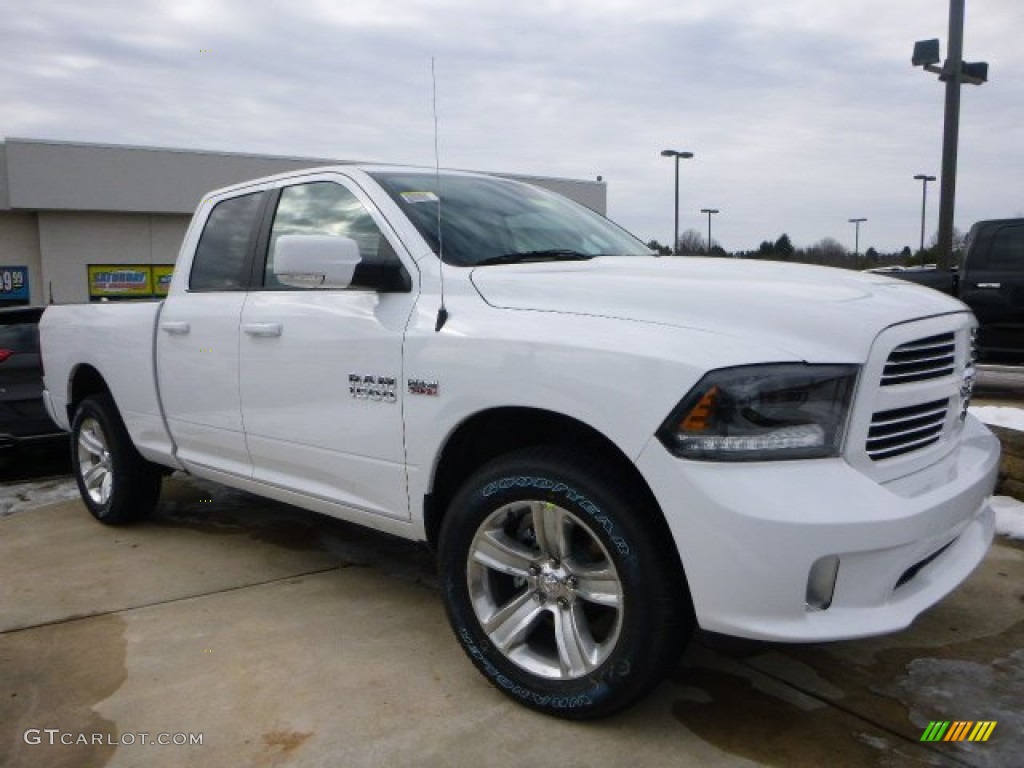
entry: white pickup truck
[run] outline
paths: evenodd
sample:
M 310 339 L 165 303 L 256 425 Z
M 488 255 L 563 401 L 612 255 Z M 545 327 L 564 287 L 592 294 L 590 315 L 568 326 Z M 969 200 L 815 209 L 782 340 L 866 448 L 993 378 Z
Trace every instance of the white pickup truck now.
M 184 240 L 166 301 L 50 307 L 41 322 L 47 406 L 56 423 L 73 432 L 73 465 L 86 507 L 103 523 L 141 519 L 155 507 L 163 474 L 177 470 L 436 546 L 445 605 L 456 637 L 480 672 L 507 695 L 531 708 L 570 718 L 598 717 L 628 706 L 664 678 L 695 628 L 768 641 L 819 641 L 898 631 L 957 586 L 982 560 L 991 542 L 999 441 L 967 411 L 973 383 L 973 316 L 958 300 L 886 276 L 757 261 L 657 257 L 626 232 L 581 206 L 530 185 L 479 175 L 383 167 L 341 166 L 277 176 L 213 192 L 202 201 Z

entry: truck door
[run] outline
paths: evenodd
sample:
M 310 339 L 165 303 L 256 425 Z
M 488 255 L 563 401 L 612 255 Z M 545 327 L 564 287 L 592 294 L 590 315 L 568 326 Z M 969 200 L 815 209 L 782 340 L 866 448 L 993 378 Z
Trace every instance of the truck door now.
M 181 461 L 194 470 L 210 469 L 244 477 L 251 477 L 252 467 L 245 442 L 239 394 L 239 322 L 246 294 L 260 217 L 267 192 L 258 192 L 222 200 L 212 210 L 199 237 L 185 290 L 172 290 L 159 315 L 156 341 L 159 388 L 165 415 Z
M 979 246 L 972 258 L 968 258 L 960 297 L 971 307 L 980 322 L 979 344 L 986 352 L 1016 356 L 1024 355 L 1024 222 L 1008 222 L 996 229 L 989 237 L 979 238 Z
M 363 190 L 336 175 L 282 188 L 258 250 L 267 253 L 264 263 L 258 259 L 251 289 L 242 312 L 240 342 L 241 406 L 255 479 L 362 511 L 403 519 L 408 517 L 403 430 L 402 342 L 416 296 L 410 290 L 411 263 L 404 267 L 394 247 L 399 242 Z M 299 289 L 280 286 L 273 273 L 275 242 L 283 234 L 327 234 L 356 239 L 362 260 L 352 286 L 345 290 Z M 369 279 L 384 265 L 403 279 L 386 287 Z

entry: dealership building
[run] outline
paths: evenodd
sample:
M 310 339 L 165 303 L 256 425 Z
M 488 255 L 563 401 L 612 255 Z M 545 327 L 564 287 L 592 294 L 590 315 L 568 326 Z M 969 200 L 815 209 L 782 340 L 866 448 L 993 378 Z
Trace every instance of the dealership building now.
M 58 303 L 62 304 L 125 298 L 150 298 L 163 294 L 190 218 L 205 192 L 246 180 L 306 168 L 357 161 L 320 158 L 303 158 L 9 138 L 0 143 L 0 305 Z M 551 189 L 604 214 L 607 206 L 607 188 L 605 182 L 501 174 Z

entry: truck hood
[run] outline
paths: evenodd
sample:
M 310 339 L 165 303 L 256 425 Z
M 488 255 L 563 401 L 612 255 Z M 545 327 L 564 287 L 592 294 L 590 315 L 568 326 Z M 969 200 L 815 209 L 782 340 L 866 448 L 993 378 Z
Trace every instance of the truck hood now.
M 497 308 L 555 312 L 659 324 L 726 335 L 810 362 L 863 362 L 875 337 L 886 327 L 926 317 L 968 311 L 961 302 L 936 291 L 876 274 L 776 262 L 690 257 L 601 257 L 582 262 L 537 263 L 482 267 L 472 270 L 471 280 L 485 302 Z

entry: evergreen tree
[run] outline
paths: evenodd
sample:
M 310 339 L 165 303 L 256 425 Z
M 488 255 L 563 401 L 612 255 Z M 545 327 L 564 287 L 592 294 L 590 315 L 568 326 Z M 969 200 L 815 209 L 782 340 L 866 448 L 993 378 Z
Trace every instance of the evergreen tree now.
M 783 233 L 774 244 L 773 248 L 775 253 L 775 257 L 781 260 L 791 260 L 795 254 L 795 249 L 787 233 Z

